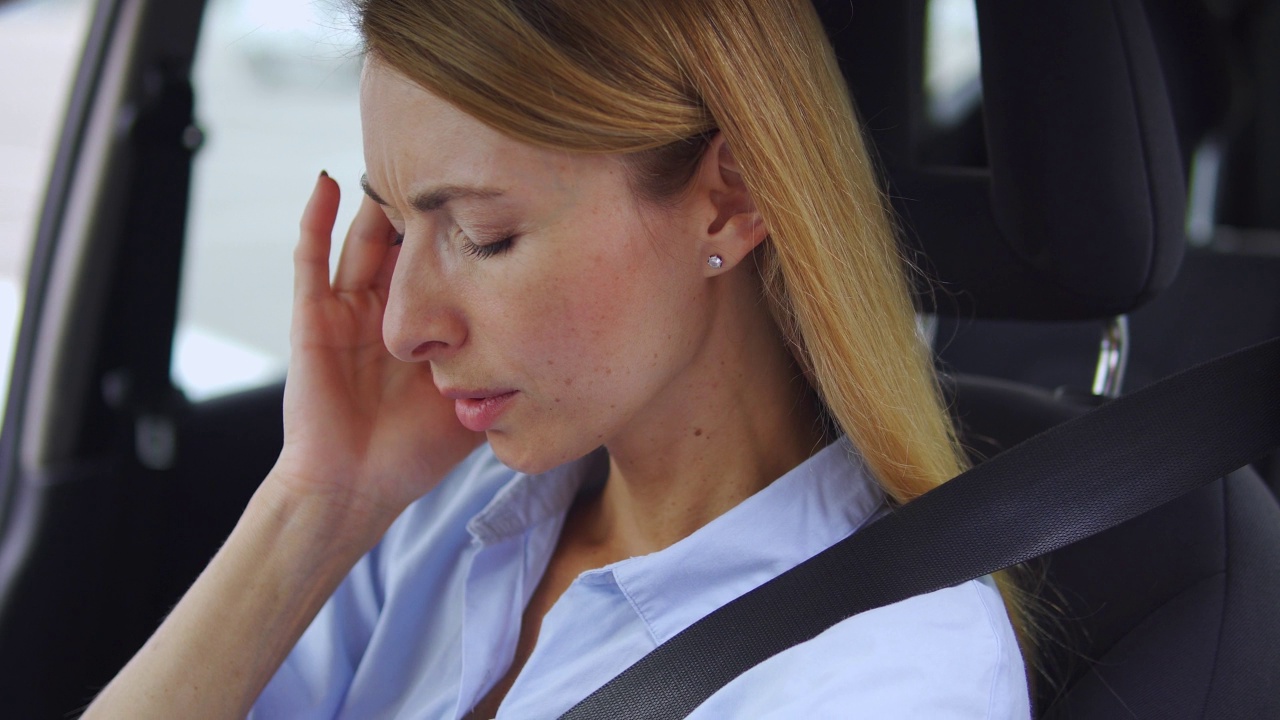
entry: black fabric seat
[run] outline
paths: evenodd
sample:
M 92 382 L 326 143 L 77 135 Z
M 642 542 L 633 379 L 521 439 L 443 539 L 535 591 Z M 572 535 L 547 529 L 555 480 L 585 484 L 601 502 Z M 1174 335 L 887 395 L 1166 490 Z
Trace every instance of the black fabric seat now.
M 941 315 L 1024 322 L 1097 321 L 1139 308 L 1173 283 L 1183 252 L 1184 171 L 1164 80 L 1143 5 L 1139 0 L 1055 0 L 1023 4 L 978 0 L 987 168 L 940 168 L 922 163 L 922 64 L 926 2 L 817 2 L 876 148 L 908 239 L 934 277 L 921 305 Z M 1048 718 L 1280 718 L 1280 697 L 1271 691 L 1280 679 L 1280 627 L 1267 612 L 1280 596 L 1280 509 L 1255 472 L 1245 469 L 1116 528 L 1042 558 L 1029 572 L 1044 581 L 1031 589 L 1042 607 L 1040 666 L 1047 677 L 1033 689 L 1038 716 Z M 953 408 L 968 446 L 978 461 L 1088 409 L 1091 402 L 1023 384 L 961 375 L 952 381 Z
M 1280 591 L 1280 506 L 1253 470 L 1243 469 L 1141 517 L 1052 554 L 1028 568 L 1028 576 L 1040 582 L 1036 596 L 1040 621 L 1040 677 L 1035 694 L 1038 716 L 1046 718 L 1246 718 L 1279 716 L 1280 700 L 1271 692 L 1280 664 L 1280 651 L 1272 610 Z M 952 387 L 955 412 L 967 444 L 978 461 L 1089 409 L 1092 403 L 1067 400 L 1043 390 L 1010 381 L 961 376 Z
M 1279 716 L 1280 704 L 1273 691 L 1280 653 L 1275 637 L 1273 608 L 1280 584 L 1280 508 L 1254 472 L 1246 468 L 1129 523 L 1055 553 L 1048 560 L 1046 604 L 1060 597 L 1062 617 L 1061 646 L 1047 648 L 1045 661 L 1063 689 L 1046 686 L 1038 693 L 1047 718 L 1254 718 Z

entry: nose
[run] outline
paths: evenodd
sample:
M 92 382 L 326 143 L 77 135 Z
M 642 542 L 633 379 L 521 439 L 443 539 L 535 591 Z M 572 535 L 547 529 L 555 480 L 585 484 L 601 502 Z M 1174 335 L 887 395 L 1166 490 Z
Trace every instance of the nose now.
M 452 296 L 449 282 L 439 266 L 439 257 L 417 244 L 413 248 L 408 241 L 400 249 L 388 290 L 387 304 L 383 318 L 383 338 L 388 351 L 396 358 L 406 362 L 419 362 L 439 360 L 455 352 L 466 340 L 467 328 L 461 309 Z

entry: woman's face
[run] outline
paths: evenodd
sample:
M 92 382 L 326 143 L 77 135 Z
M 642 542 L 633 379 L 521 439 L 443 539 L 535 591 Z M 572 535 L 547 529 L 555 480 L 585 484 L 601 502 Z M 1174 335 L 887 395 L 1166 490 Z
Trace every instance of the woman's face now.
M 623 433 L 680 419 L 681 405 L 696 401 L 697 393 L 688 380 L 710 317 L 704 246 L 696 231 L 708 223 L 690 201 L 660 210 L 635 198 L 618 157 L 571 154 L 540 149 L 506 137 L 431 94 L 372 58 L 363 75 L 361 97 L 367 186 L 403 239 L 395 258 L 383 328 L 387 348 L 401 361 L 430 362 L 436 387 L 457 402 L 459 419 L 474 430 L 484 430 L 501 460 L 527 473 L 541 471 L 583 455 Z

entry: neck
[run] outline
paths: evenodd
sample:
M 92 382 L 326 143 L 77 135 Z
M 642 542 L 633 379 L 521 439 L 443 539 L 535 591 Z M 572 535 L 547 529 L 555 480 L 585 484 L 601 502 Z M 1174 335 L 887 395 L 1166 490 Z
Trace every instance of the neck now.
M 824 430 L 819 402 L 793 359 L 755 289 L 741 278 L 728 279 L 720 290 L 725 302 L 717 303 L 707 333 L 695 361 L 645 413 L 609 442 L 610 474 L 602 494 L 577 508 L 582 536 L 605 555 L 617 559 L 654 552 L 679 541 L 771 483 L 833 440 Z

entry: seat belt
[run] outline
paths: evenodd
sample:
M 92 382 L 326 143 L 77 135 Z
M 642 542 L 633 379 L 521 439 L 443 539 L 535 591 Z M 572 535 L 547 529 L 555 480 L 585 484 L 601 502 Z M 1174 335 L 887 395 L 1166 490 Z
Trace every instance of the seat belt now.
M 562 720 L 668 720 L 685 717 L 719 689 L 750 668 L 856 614 L 971 580 L 1040 556 L 1130 520 L 1245 465 L 1280 445 L 1280 337 L 1178 373 L 1032 437 L 910 502 L 790 570 L 707 615 L 661 645 L 562 715 Z

